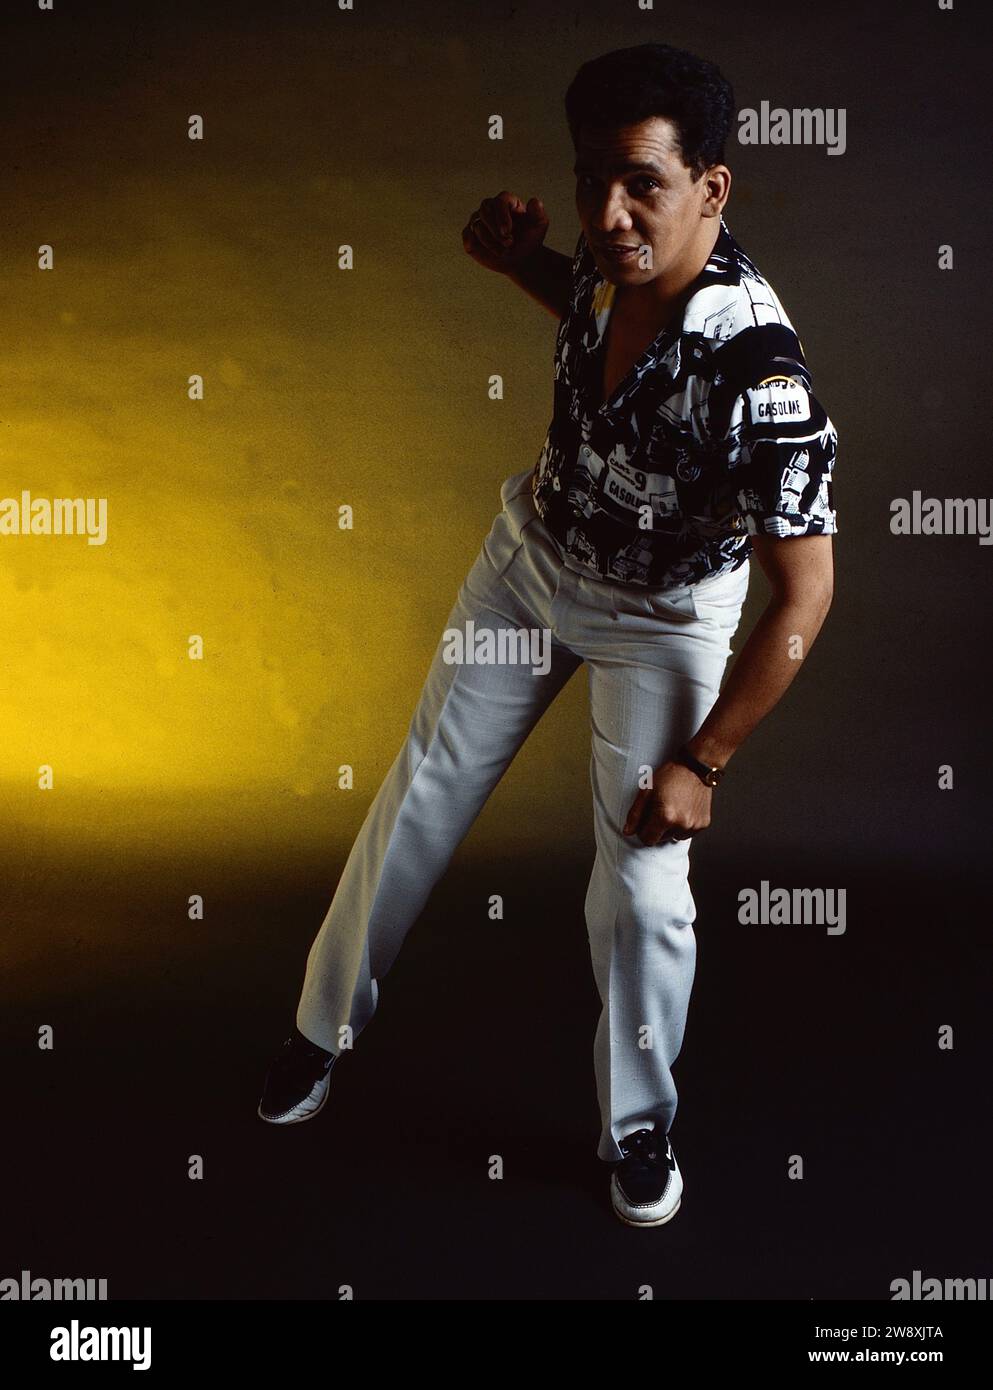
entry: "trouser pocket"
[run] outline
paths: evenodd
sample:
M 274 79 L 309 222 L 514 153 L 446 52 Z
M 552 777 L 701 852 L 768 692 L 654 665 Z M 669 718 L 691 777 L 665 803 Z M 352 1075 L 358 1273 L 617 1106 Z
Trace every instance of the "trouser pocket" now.
M 708 578 L 690 587 L 691 600 L 699 617 L 713 619 L 723 624 L 737 623 L 748 590 L 750 567 L 750 561 L 746 559 L 740 567 L 726 574 Z
M 479 606 L 485 606 L 494 596 L 507 572 L 523 545 L 521 530 L 506 510 L 502 510 L 497 515 L 467 576 L 463 587 Z
M 501 503 L 504 508 L 515 499 L 531 492 L 531 484 L 534 470 L 531 466 L 506 479 L 501 486 L 500 493 Z
M 479 604 L 484 604 L 494 596 L 503 578 L 522 548 L 524 530 L 537 516 L 531 492 L 532 468 L 527 468 L 505 480 L 500 489 L 502 507 L 495 517 L 478 555 L 466 579 L 466 587 Z

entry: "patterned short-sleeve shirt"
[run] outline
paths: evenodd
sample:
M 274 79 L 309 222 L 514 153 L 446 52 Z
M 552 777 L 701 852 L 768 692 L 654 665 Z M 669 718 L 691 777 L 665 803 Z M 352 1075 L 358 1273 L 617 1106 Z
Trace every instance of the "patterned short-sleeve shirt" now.
M 837 525 L 831 489 L 838 434 L 814 392 L 800 341 L 774 291 L 731 235 L 722 216 L 719 233 L 708 262 L 690 288 L 681 314 L 654 339 L 606 401 L 601 401 L 607 323 L 615 287 L 600 274 L 582 233 L 576 245 L 569 309 L 560 324 L 555 346 L 553 416 L 531 480 L 535 505 L 547 528 L 574 563 L 607 581 L 666 589 L 737 569 L 751 553 L 751 535 L 785 537 L 836 533 Z

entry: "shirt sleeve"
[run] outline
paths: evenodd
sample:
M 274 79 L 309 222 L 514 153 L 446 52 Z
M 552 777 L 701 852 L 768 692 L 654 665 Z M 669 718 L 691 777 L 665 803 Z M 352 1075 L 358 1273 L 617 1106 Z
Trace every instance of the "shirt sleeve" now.
M 736 526 L 751 535 L 787 537 L 837 533 L 837 516 L 831 496 L 838 438 L 834 425 L 813 392 L 809 372 L 803 360 L 778 357 L 761 374 L 753 373 L 752 382 L 731 400 L 725 442 L 730 496 L 741 518 Z

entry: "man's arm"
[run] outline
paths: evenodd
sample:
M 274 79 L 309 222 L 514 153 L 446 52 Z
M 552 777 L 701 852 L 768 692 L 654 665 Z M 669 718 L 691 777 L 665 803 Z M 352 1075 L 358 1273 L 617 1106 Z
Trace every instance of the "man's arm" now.
M 572 269 L 572 258 L 543 245 L 512 272 L 508 272 L 507 278 L 517 285 L 560 320 L 564 317 L 568 310 L 571 293 Z
M 770 324 L 743 330 L 714 355 L 723 382 L 709 396 L 711 444 L 726 456 L 729 486 L 721 501 L 746 518 L 754 552 L 772 587 L 772 597 L 738 657 L 714 706 L 687 745 L 699 760 L 722 768 L 753 729 L 780 700 L 815 641 L 833 599 L 833 535 L 838 527 L 832 501 L 832 478 L 838 433 L 814 392 L 799 340 L 790 326 Z M 669 761 L 656 771 L 653 789 L 638 791 L 623 832 L 637 831 L 645 844 L 658 844 L 670 827 L 692 833 L 709 825 L 713 791 L 690 769 Z
M 831 534 L 786 538 L 753 536 L 752 549 L 771 585 L 773 594 L 735 661 L 722 691 L 696 734 L 686 743 L 690 752 L 704 763 L 723 767 L 756 726 L 774 708 L 796 676 L 823 623 L 833 599 L 833 555 Z M 646 845 L 656 845 L 672 830 L 693 833 L 710 825 L 713 793 L 691 769 L 670 761 L 656 771 L 652 788 L 639 791 L 629 811 L 623 832 L 628 836 L 636 831 Z
M 831 534 L 790 538 L 752 537 L 752 549 L 772 588 L 772 597 L 734 662 L 725 686 L 697 733 L 687 744 L 691 753 L 702 761 L 722 768 L 763 718 L 775 707 L 797 674 L 824 621 L 833 599 L 833 547 Z
M 515 194 L 504 189 L 500 194 L 483 200 L 462 230 L 463 248 L 473 259 L 486 268 L 505 275 L 560 320 L 567 314 L 571 295 L 572 257 L 552 250 L 543 244 L 548 228 L 548 219 L 540 198 L 534 197 L 526 204 Z

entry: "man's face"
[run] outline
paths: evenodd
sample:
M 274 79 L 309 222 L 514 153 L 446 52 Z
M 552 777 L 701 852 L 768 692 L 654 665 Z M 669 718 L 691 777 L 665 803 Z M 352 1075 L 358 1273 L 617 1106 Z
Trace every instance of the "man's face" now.
M 675 128 L 668 118 L 652 117 L 640 123 L 606 130 L 583 127 L 576 154 L 576 206 L 585 236 L 601 274 L 616 285 L 641 285 L 679 266 L 700 230 L 701 209 L 711 192 L 706 176 L 694 183 L 689 168 L 682 162 Z M 636 248 L 648 245 L 652 256 L 643 269 Z M 611 247 L 632 249 L 612 252 Z

